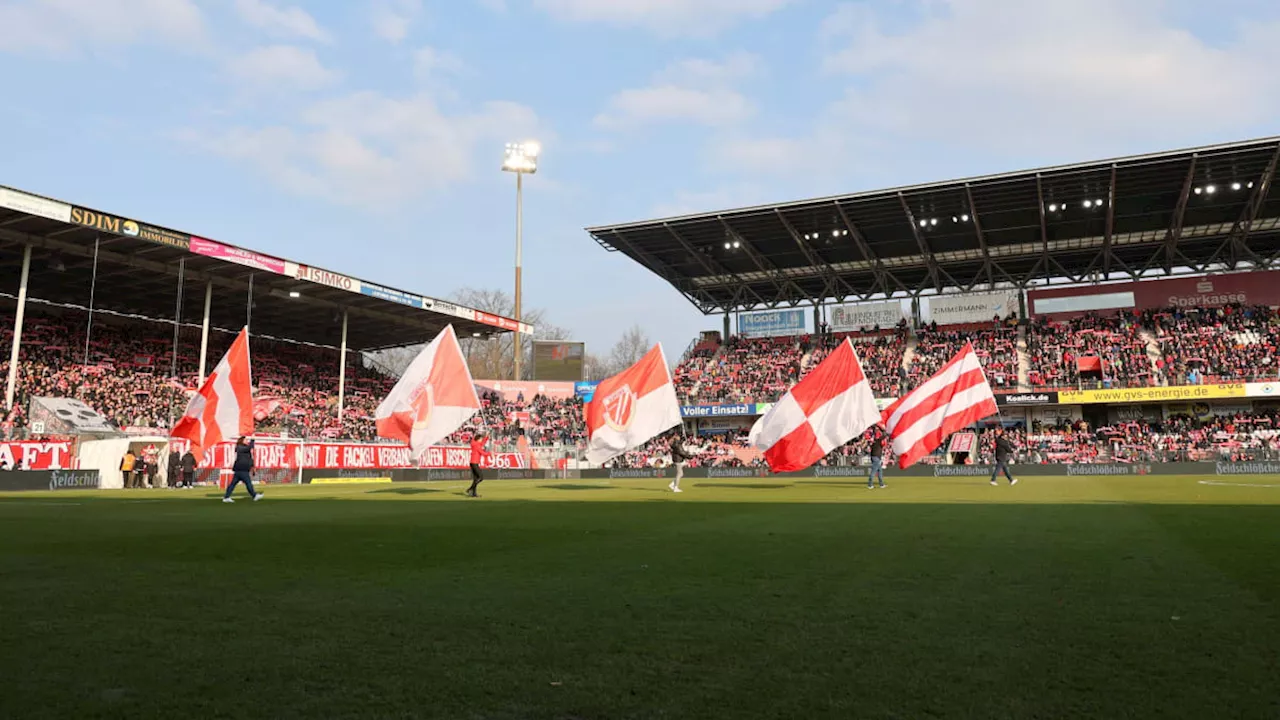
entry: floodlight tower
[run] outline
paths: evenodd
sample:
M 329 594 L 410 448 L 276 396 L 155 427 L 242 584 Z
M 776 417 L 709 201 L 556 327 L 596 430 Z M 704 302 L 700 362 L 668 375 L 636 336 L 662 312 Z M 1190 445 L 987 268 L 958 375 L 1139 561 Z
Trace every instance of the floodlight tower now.
M 510 143 L 506 145 L 502 170 L 516 174 L 516 236 L 514 318 L 519 324 L 522 320 L 522 179 L 525 174 L 535 174 L 537 170 L 537 163 L 541 148 L 537 141 L 527 141 L 520 143 Z M 521 381 L 522 357 L 522 340 L 520 331 L 517 326 L 514 339 L 514 373 L 513 380 Z

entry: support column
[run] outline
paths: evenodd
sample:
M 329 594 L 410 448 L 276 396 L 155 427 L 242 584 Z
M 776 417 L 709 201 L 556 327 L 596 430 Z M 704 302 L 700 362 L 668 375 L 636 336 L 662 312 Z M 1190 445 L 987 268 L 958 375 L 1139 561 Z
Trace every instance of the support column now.
M 1025 289 L 1019 288 L 1018 290 L 1019 306 L 1019 319 L 1024 321 L 1028 319 L 1028 308 L 1027 297 Z
M 32 246 L 27 244 L 24 249 L 19 291 L 15 320 L 14 332 L 9 363 L 6 393 L 6 410 L 11 411 L 14 403 L 22 331 L 24 320 L 27 295 Z
M 515 273 L 515 292 L 514 303 L 515 319 L 519 324 L 522 320 L 522 182 L 523 172 L 517 172 L 517 227 Z M 518 326 L 514 336 L 514 373 L 513 380 L 522 381 L 522 338 Z
M 821 322 L 821 303 L 815 303 L 813 309 L 813 331 L 815 335 L 820 334 Z
M 338 408 L 337 417 L 340 425 L 343 419 L 345 404 L 345 376 L 347 352 L 348 322 L 348 312 L 344 309 L 342 317 L 342 325 L 340 349 L 339 375 L 338 386 Z
M 246 319 L 245 328 L 250 328 L 252 312 L 254 301 L 253 287 L 254 283 L 254 274 L 250 273 L 248 281 L 248 292 L 246 308 Z
M 96 298 L 96 278 L 98 270 L 98 258 L 100 242 L 100 236 L 95 236 L 95 243 L 91 281 L 90 295 L 88 305 L 88 314 L 86 334 L 85 350 L 83 364 L 88 365 L 90 361 L 91 341 L 93 322 L 94 306 Z
M 197 387 L 203 386 L 206 376 L 207 357 L 210 323 L 210 313 L 212 290 L 212 281 L 207 281 L 206 286 L 201 341 L 198 378 Z
M 723 327 L 722 342 L 727 342 L 730 336 L 731 322 L 730 312 L 726 311 L 723 320 Z

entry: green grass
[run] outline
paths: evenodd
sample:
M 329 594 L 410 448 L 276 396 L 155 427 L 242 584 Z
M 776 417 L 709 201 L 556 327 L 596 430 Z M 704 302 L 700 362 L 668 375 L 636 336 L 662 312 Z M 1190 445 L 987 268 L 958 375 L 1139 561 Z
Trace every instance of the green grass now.
M 0 718 L 365 717 L 518 718 L 1280 718 L 1280 494 L 1280 481 L 1260 477 L 1216 478 L 1239 485 L 1205 485 L 1192 478 L 1028 478 L 1017 486 L 992 488 L 983 479 L 892 479 L 889 490 L 868 492 L 860 480 L 694 480 L 678 498 L 659 481 L 488 481 L 480 501 L 460 497 L 462 483 L 271 488 L 262 503 L 218 504 L 210 493 L 47 493 L 0 497 Z

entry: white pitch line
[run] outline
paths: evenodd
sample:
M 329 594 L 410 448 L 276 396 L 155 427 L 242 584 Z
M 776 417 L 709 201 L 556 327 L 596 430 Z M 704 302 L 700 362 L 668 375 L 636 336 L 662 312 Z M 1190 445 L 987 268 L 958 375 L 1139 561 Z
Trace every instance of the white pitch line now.
M 1197 482 L 1203 485 L 1226 486 L 1242 487 L 1265 488 L 1280 488 L 1280 484 L 1237 483 L 1201 480 Z

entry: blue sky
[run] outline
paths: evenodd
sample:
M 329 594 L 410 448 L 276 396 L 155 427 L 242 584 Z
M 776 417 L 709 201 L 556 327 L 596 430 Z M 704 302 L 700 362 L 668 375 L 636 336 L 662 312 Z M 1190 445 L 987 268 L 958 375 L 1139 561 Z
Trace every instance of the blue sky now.
M 510 288 L 514 225 L 514 178 L 498 171 L 504 142 L 537 137 L 545 148 L 539 173 L 526 184 L 525 300 L 601 352 L 637 321 L 676 355 L 700 329 L 720 327 L 647 271 L 594 245 L 584 226 L 1108 157 L 1280 133 L 1280 5 L 1271 1 L 1111 0 L 896 0 L 844 3 L 790 0 L 0 0 L 0 67 L 5 100 L 0 116 L 0 183 L 125 215 L 437 297 L 463 286 Z

